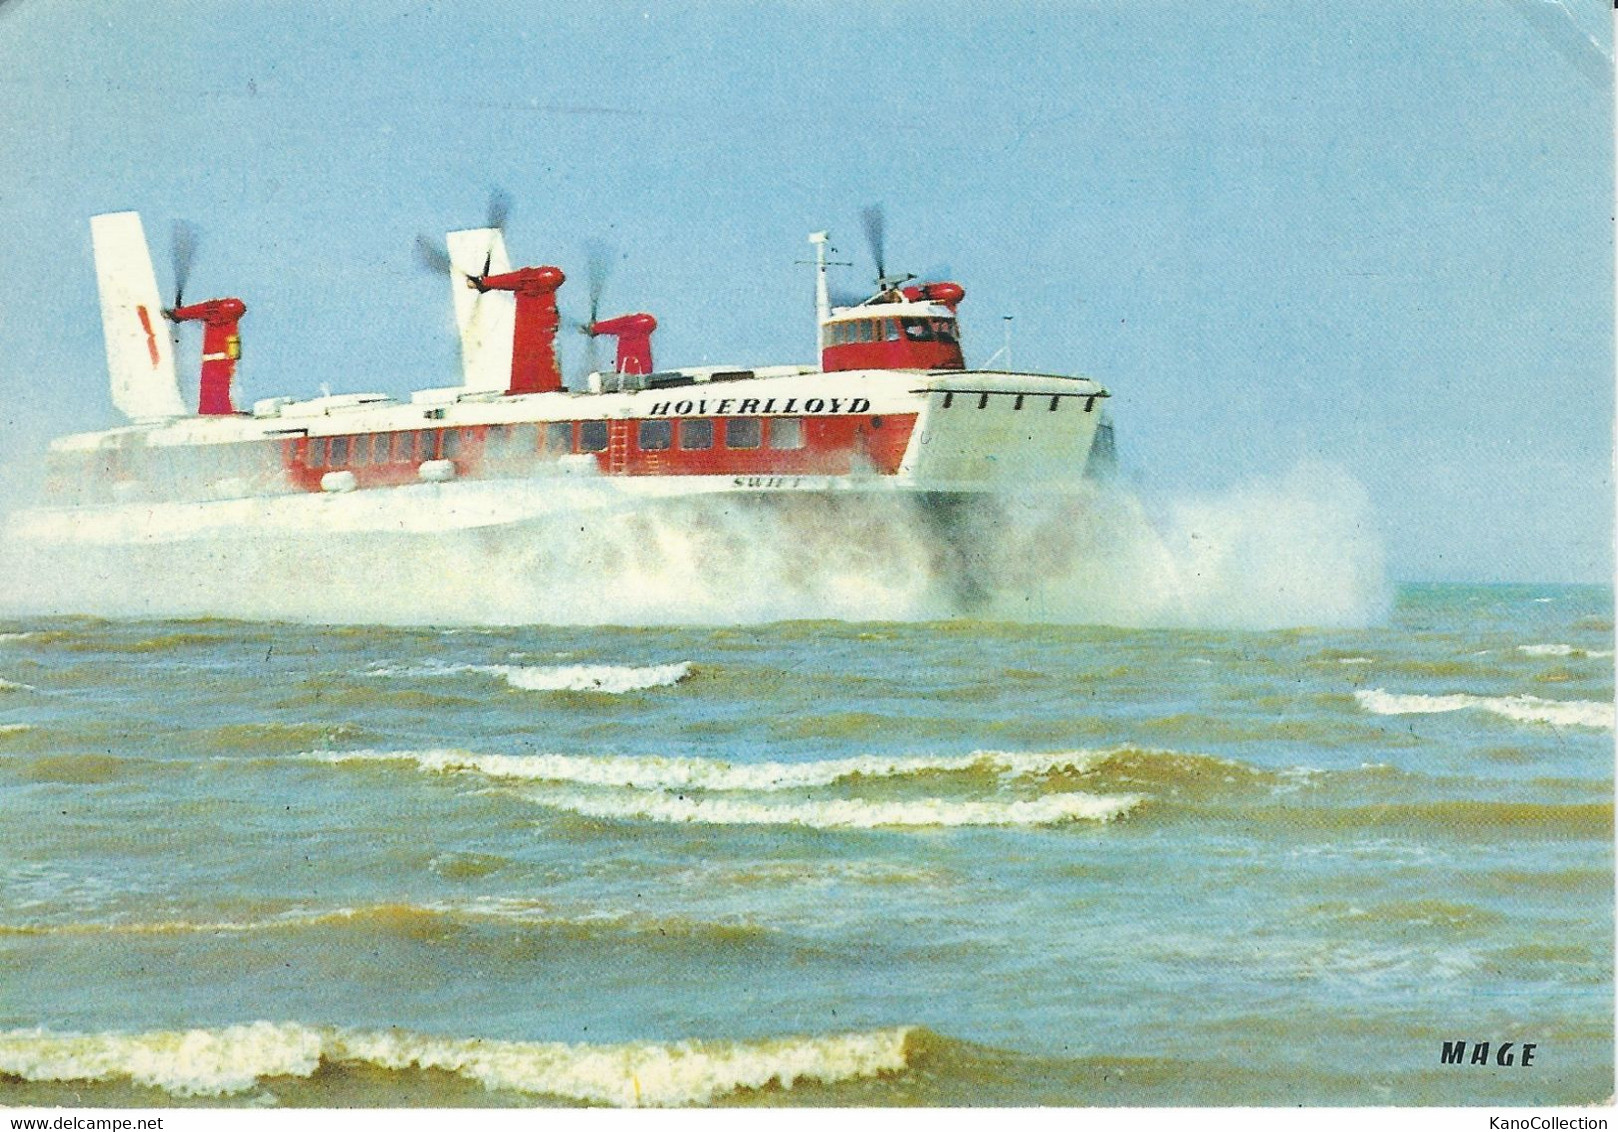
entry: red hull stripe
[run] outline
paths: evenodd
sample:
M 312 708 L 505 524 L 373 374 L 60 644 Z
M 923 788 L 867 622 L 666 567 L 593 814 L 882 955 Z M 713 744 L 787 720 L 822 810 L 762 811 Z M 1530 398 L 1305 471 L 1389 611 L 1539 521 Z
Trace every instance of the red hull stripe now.
M 350 471 L 359 488 L 393 486 L 416 482 L 418 465 L 429 460 L 450 460 L 459 478 L 517 478 L 533 470 L 534 465 L 572 454 L 592 454 L 605 476 L 698 475 L 714 476 L 896 474 L 918 417 L 913 414 L 786 417 L 651 418 L 517 423 L 280 440 L 283 466 L 296 487 L 305 491 L 321 491 L 321 478 L 330 471 Z

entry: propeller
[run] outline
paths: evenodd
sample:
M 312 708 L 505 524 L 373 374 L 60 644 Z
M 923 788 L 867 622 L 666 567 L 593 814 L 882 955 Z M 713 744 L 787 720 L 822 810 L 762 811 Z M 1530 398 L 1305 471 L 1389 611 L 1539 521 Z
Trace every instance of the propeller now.
M 453 274 L 453 263 L 440 241 L 418 233 L 415 244 L 416 256 L 419 264 L 426 270 L 435 274 Z M 511 196 L 496 185 L 491 188 L 486 208 L 486 227 L 503 231 L 511 210 Z M 487 275 L 492 265 L 492 249 L 485 261 L 481 275 Z
M 486 213 L 486 227 L 503 232 L 510 213 L 511 201 L 510 195 L 497 186 L 492 186 L 490 192 Z M 489 275 L 492 262 L 492 248 L 487 255 L 481 276 Z
M 877 270 L 878 279 L 886 278 L 885 261 L 885 214 L 881 204 L 874 204 L 863 209 L 861 216 L 865 237 Z
M 173 309 L 183 306 L 183 295 L 201 238 L 195 226 L 184 220 L 176 220 L 171 227 L 171 259 L 175 284 L 175 297 Z
M 496 229 L 504 230 L 511 210 L 511 196 L 498 186 L 491 187 L 486 213 L 486 227 Z
M 569 316 L 566 322 L 586 336 L 584 359 L 584 374 L 599 370 L 598 337 L 591 333 L 592 326 L 599 320 L 601 299 L 613 265 L 619 255 L 611 245 L 599 240 L 587 240 L 584 245 L 586 257 L 585 278 L 588 301 L 587 316 L 582 319 Z
M 451 274 L 453 267 L 450 256 L 437 242 L 424 235 L 417 235 L 415 246 L 418 262 L 427 270 L 436 274 Z

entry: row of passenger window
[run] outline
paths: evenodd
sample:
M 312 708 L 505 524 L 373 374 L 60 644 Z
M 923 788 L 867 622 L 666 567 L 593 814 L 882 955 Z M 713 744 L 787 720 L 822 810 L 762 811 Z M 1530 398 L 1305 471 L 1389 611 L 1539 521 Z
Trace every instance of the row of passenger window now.
M 802 418 L 727 418 L 651 419 L 638 421 L 634 438 L 639 451 L 708 450 L 720 443 L 728 449 L 800 449 L 805 443 Z M 457 458 L 461 453 L 464 434 L 472 429 L 443 429 L 307 439 L 304 463 L 309 468 L 356 467 Z M 491 460 L 528 458 L 540 451 L 553 455 L 604 452 L 609 446 L 608 421 L 588 420 L 488 426 L 484 440 L 484 457 Z
M 458 455 L 460 448 L 460 429 L 447 429 L 413 432 L 374 433 L 354 436 L 312 437 L 307 440 L 304 463 L 309 468 L 335 467 L 350 467 L 396 463 L 416 463 L 440 458 L 451 459 Z
M 957 340 L 954 320 L 945 318 L 903 317 L 894 318 L 847 320 L 827 323 L 823 327 L 823 346 L 900 340 L 953 343 Z
M 740 417 L 719 419 L 724 447 L 737 450 L 756 449 L 765 446 L 777 450 L 792 450 L 804 447 L 805 442 L 802 418 L 785 417 L 767 418 Z M 716 420 L 707 418 L 677 419 L 652 419 L 639 421 L 636 435 L 637 447 L 642 451 L 660 451 L 675 448 L 677 439 L 679 450 L 708 450 L 716 446 Z

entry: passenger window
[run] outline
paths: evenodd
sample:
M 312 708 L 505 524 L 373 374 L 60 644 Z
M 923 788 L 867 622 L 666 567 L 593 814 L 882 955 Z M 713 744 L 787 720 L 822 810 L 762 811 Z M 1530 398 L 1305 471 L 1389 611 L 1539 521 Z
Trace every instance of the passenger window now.
M 900 336 L 899 325 L 897 319 L 886 319 L 883 323 L 885 330 L 885 336 L 887 341 L 897 341 Z
M 680 447 L 687 450 L 702 450 L 711 449 L 713 445 L 713 422 L 708 418 L 682 420 L 679 425 Z
M 330 442 L 330 465 L 339 467 L 348 463 L 349 437 L 333 437 Z
M 391 462 L 404 462 L 411 459 L 411 446 L 412 434 L 405 432 L 397 432 L 391 435 Z
M 415 434 L 416 438 L 416 449 L 415 458 L 423 462 L 435 459 L 435 433 L 428 431 L 420 431 Z
M 859 341 L 863 343 L 873 341 L 874 337 L 873 328 L 873 322 L 870 320 L 861 320 L 858 325 Z
M 801 418 L 772 418 L 769 423 L 769 448 L 780 450 L 798 449 L 804 447 L 803 422 Z
M 579 446 L 581 451 L 588 452 L 597 452 L 604 451 L 608 445 L 608 429 L 607 422 L 598 420 L 581 422 L 579 430 Z
M 446 429 L 441 432 L 441 458 L 448 460 L 457 457 L 460 453 L 460 429 Z
M 643 451 L 659 451 L 669 449 L 672 443 L 672 423 L 664 418 L 657 420 L 643 420 L 638 423 L 637 442 L 639 449 Z
M 309 438 L 306 443 L 305 464 L 311 468 L 318 468 L 326 466 L 327 458 L 327 441 L 323 438 Z
M 520 424 L 512 427 L 509 445 L 509 454 L 513 456 L 531 456 L 538 448 L 538 426 L 534 424 Z
M 487 428 L 485 442 L 485 451 L 490 457 L 497 458 L 505 456 L 508 445 L 509 432 L 506 426 L 500 425 L 494 425 Z
M 759 418 L 733 418 L 725 421 L 726 447 L 733 449 L 750 449 L 759 448 L 761 441 L 761 422 Z
M 573 422 L 550 422 L 546 428 L 546 451 L 552 453 L 570 453 L 573 449 Z

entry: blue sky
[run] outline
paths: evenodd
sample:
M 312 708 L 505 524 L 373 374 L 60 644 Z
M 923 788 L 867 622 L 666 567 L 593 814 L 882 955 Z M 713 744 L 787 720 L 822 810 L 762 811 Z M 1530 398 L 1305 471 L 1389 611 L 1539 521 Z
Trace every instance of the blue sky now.
M 1395 578 L 1608 581 L 1612 570 L 1613 287 L 1611 23 L 1601 0 L 1305 3 L 699 4 L 149 3 L 0 0 L 0 418 L 11 454 L 0 482 L 10 492 L 50 434 L 111 426 L 86 221 L 94 212 L 138 208 L 156 244 L 181 217 L 204 234 L 189 297 L 233 294 L 248 301 L 241 385 L 247 397 L 452 384 L 456 363 L 447 285 L 416 267 L 414 236 L 479 224 L 492 184 L 515 199 L 507 238 L 516 262 L 554 262 L 572 273 L 563 308 L 581 309 L 587 244 L 606 240 L 618 253 L 605 308 L 655 312 L 660 363 L 808 361 L 813 334 L 806 232 L 828 226 L 861 283 L 871 274 L 858 234 L 862 206 L 886 205 L 890 266 L 918 270 L 946 264 L 964 287 L 969 361 L 987 358 L 1012 314 L 1018 365 L 1094 376 L 1109 386 L 1125 464 L 1150 493 L 1218 492 L 1317 458 L 1347 468 L 1370 492 Z

